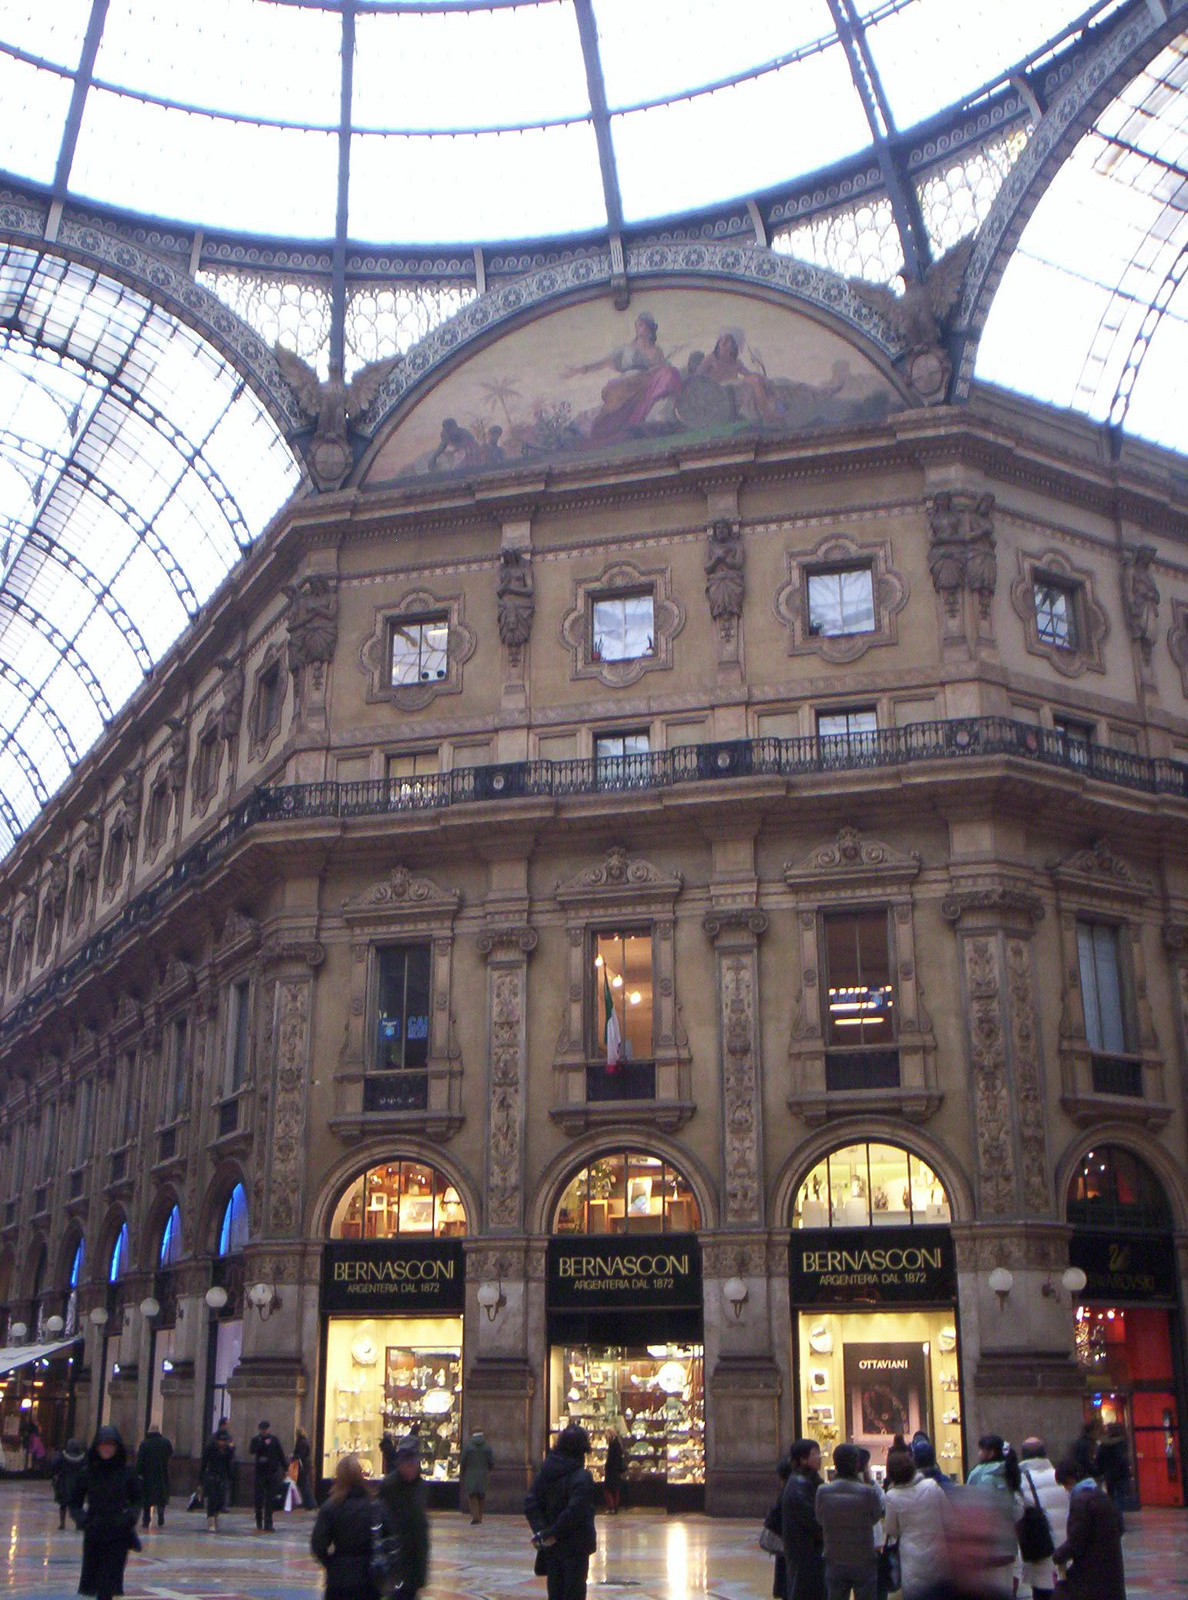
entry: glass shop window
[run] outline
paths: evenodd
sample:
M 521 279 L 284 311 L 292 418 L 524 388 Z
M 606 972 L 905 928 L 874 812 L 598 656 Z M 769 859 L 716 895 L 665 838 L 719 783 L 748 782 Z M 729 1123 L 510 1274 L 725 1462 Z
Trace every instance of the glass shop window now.
M 1067 1197 L 1067 1221 L 1079 1227 L 1100 1229 L 1108 1232 L 1120 1229 L 1164 1234 L 1174 1226 L 1171 1209 L 1162 1185 L 1153 1172 L 1135 1155 L 1122 1147 L 1106 1145 L 1087 1152 L 1070 1182 Z
M 466 1212 L 456 1188 L 445 1174 L 422 1162 L 396 1160 L 371 1168 L 354 1180 L 338 1203 L 331 1222 L 331 1238 L 380 1239 L 402 1234 L 421 1234 L 440 1237 L 461 1237 L 467 1232 Z
M 875 631 L 876 623 L 874 601 L 873 572 L 869 566 L 856 566 L 829 571 L 809 573 L 807 582 L 808 604 L 808 630 L 810 637 L 827 637 Z
M 1079 920 L 1077 926 L 1080 978 L 1087 1036 L 1091 1050 L 1108 1054 L 1124 1054 L 1130 1047 L 1121 967 L 1118 929 L 1113 926 Z
M 430 972 L 431 946 L 427 944 L 384 947 L 376 951 L 377 991 L 374 1070 L 424 1069 L 428 1062 L 430 1004 Z
M 650 593 L 602 598 L 592 600 L 591 655 L 594 661 L 611 661 L 640 659 L 654 654 L 654 595 Z
M 1040 574 L 1033 579 L 1033 592 L 1038 639 L 1040 643 L 1074 651 L 1078 647 L 1075 622 L 1075 592 L 1071 586 Z
M 700 1226 L 700 1213 L 691 1186 L 677 1169 L 660 1159 L 637 1151 L 613 1151 L 601 1156 L 575 1174 L 564 1189 L 554 1216 L 553 1231 L 559 1234 L 616 1234 L 696 1231 Z
M 818 1163 L 803 1180 L 793 1202 L 792 1227 L 798 1228 L 850 1227 L 948 1223 L 951 1219 L 949 1200 L 941 1182 L 931 1167 L 914 1153 L 894 1145 L 863 1142 L 838 1148 Z
M 246 1192 L 242 1183 L 237 1183 L 233 1188 L 224 1207 L 219 1229 L 217 1253 L 220 1258 L 236 1255 L 246 1247 L 249 1236 L 249 1214 Z
M 650 929 L 631 932 L 598 933 L 594 940 L 594 1053 L 610 1065 L 628 1061 L 651 1060 L 653 1053 L 653 949 Z
M 392 623 L 390 669 L 392 687 L 437 682 L 445 679 L 448 671 L 448 647 L 449 625 L 447 616 Z
M 887 913 L 884 909 L 854 913 L 827 914 L 824 918 L 827 981 L 823 991 L 824 1012 L 823 1022 L 827 1047 L 850 1049 L 891 1045 L 895 1037 L 894 990 L 891 974 Z

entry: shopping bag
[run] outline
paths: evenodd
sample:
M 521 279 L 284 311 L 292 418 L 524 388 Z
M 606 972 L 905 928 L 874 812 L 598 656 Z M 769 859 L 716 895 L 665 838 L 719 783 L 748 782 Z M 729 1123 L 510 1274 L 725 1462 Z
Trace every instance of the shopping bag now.
M 287 1484 L 283 1509 L 288 1513 L 300 1508 L 301 1500 L 295 1483 L 291 1479 Z

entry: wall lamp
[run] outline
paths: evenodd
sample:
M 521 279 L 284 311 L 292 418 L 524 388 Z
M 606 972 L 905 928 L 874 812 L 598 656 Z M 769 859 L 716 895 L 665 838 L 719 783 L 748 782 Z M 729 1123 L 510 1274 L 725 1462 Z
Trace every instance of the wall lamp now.
M 479 1284 L 476 1294 L 478 1304 L 485 1310 L 488 1321 L 493 1321 L 500 1308 L 506 1305 L 506 1298 L 502 1291 L 501 1282 L 484 1281 Z
M 106 1307 L 102 1306 L 95 1306 L 89 1314 L 89 1319 L 92 1324 L 98 1328 L 104 1327 L 108 1321 L 109 1317 Z
M 1007 1269 L 1001 1266 L 993 1269 L 988 1276 L 988 1285 L 998 1298 L 1001 1311 L 1005 1309 L 1006 1302 L 1013 1287 L 1013 1274 Z
M 64 1330 L 64 1320 L 59 1316 L 55 1315 L 48 1318 L 45 1323 L 45 1330 L 47 1334 L 54 1338 L 58 1337 Z
M 159 1302 L 154 1297 L 150 1296 L 141 1301 L 139 1308 L 141 1314 L 145 1319 L 150 1320 L 158 1316 L 161 1309 Z
M 1087 1284 L 1087 1275 L 1080 1267 L 1070 1266 L 1063 1272 L 1060 1283 L 1069 1296 L 1070 1302 L 1084 1290 Z M 1042 1293 L 1045 1297 L 1060 1301 L 1060 1293 L 1049 1275 L 1042 1287 Z
M 23 1341 L 27 1335 L 28 1331 L 27 1325 L 23 1322 L 18 1321 L 12 1324 L 9 1332 L 14 1343 L 19 1343 Z
M 736 1320 L 740 1319 L 743 1306 L 749 1296 L 749 1290 L 747 1285 L 741 1278 L 731 1277 L 722 1284 L 722 1292 L 725 1299 L 731 1307 Z
M 204 1298 L 207 1305 L 212 1311 L 219 1312 L 227 1305 L 228 1297 L 226 1289 L 221 1286 L 216 1285 L 206 1290 Z
M 258 1281 L 250 1290 L 248 1296 L 249 1301 L 259 1314 L 262 1321 L 267 1319 L 282 1304 L 281 1299 L 276 1289 L 273 1285 Z

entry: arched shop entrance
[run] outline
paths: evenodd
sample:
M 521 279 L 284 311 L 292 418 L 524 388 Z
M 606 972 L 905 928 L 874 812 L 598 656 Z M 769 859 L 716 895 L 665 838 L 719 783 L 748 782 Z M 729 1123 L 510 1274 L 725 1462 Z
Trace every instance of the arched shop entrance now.
M 587 1465 L 599 1480 L 611 1432 L 617 1434 L 624 1452 L 628 1502 L 664 1505 L 671 1510 L 699 1509 L 704 1505 L 705 1453 L 704 1341 L 699 1209 L 691 1186 L 676 1167 L 650 1154 L 619 1149 L 598 1156 L 568 1179 L 555 1209 L 548 1255 L 549 1431 L 574 1421 L 587 1429 L 594 1449 Z
M 1138 1157 L 1119 1146 L 1103 1146 L 1087 1153 L 1069 1182 L 1066 1214 L 1074 1229 L 1069 1260 L 1087 1276 L 1076 1315 L 1076 1350 L 1085 1383 L 1085 1418 L 1105 1431 L 1113 1429 L 1129 1455 L 1135 1503 L 1150 1506 L 1182 1506 L 1185 1502 L 1184 1466 L 1180 1427 L 1184 1412 L 1182 1331 L 1171 1211 L 1160 1181 Z
M 942 1470 L 960 1479 L 963 1474 L 960 1353 L 949 1198 L 932 1167 L 909 1149 L 885 1143 L 862 1142 L 836 1148 L 814 1166 L 795 1192 L 791 1216 L 790 1283 L 797 1433 L 817 1439 L 827 1468 L 836 1444 L 848 1440 L 871 1451 L 873 1474 L 881 1480 L 893 1435 L 924 1431 L 933 1441 Z
M 446 1174 L 419 1160 L 394 1158 L 366 1170 L 349 1183 L 335 1205 L 324 1250 L 321 1289 L 322 1334 L 318 1449 L 323 1480 L 332 1478 L 339 1458 L 356 1453 L 368 1478 L 383 1473 L 383 1441 L 419 1431 L 423 1472 L 429 1484 L 431 1504 L 457 1506 L 461 1437 L 466 1211 L 457 1189 Z
M 230 1416 L 229 1381 L 239 1363 L 242 1352 L 244 1304 L 244 1253 L 249 1237 L 249 1209 L 246 1191 L 242 1182 L 235 1182 L 220 1210 L 214 1258 L 211 1264 L 211 1285 L 204 1296 L 210 1311 L 207 1338 L 206 1393 L 205 1413 L 207 1438 Z M 241 1419 L 239 1426 L 243 1430 L 247 1419 Z M 160 1244 L 167 1243 L 163 1232 Z

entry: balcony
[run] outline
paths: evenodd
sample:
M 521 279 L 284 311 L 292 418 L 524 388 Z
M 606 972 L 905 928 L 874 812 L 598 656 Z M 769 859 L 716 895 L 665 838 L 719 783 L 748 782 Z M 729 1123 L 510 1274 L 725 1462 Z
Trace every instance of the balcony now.
M 1143 1064 L 1140 1057 L 1122 1057 L 1093 1054 L 1091 1058 L 1091 1077 L 1094 1094 L 1127 1096 L 1141 1098 L 1143 1094 Z
M 212 871 L 246 833 L 259 826 L 316 820 L 422 813 L 469 805 L 488 806 L 602 794 L 656 792 L 692 784 L 758 779 L 791 781 L 858 771 L 897 770 L 927 762 L 966 767 L 990 759 L 1006 759 L 1131 792 L 1188 800 L 1188 763 L 1149 758 L 1095 743 L 1085 747 L 1061 733 L 1001 717 L 989 716 L 922 723 L 851 737 L 740 740 L 685 746 L 612 760 L 529 761 L 459 769 L 418 778 L 274 786 L 258 789 L 232 809 L 215 829 L 174 860 L 148 888 L 134 897 L 67 961 L 53 970 L 10 1011 L 0 1025 L 1 1038 L 31 1021 L 86 970 L 102 963 L 124 939 L 149 925 L 166 906 Z
M 389 1072 L 368 1074 L 363 1083 L 363 1113 L 380 1113 L 423 1112 L 428 1108 L 429 1094 L 429 1075 L 427 1071 L 401 1070 Z
M 1130 1054 L 1110 1054 L 1093 1051 L 1085 1039 L 1069 1038 L 1061 1042 L 1060 1058 L 1062 1081 L 1062 1106 L 1074 1121 L 1084 1126 L 1107 1120 L 1123 1120 L 1155 1130 L 1165 1125 L 1173 1112 L 1167 1098 L 1162 1055 L 1155 1047 Z
M 586 1070 L 587 1102 L 653 1100 L 656 1093 L 656 1067 L 654 1061 L 624 1061 L 612 1069 L 602 1062 L 590 1065 Z
M 901 1085 L 899 1054 L 897 1049 L 856 1049 L 850 1050 L 828 1049 L 825 1060 L 825 1086 L 828 1093 L 892 1089 L 897 1091 Z

